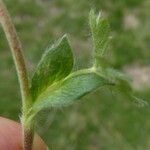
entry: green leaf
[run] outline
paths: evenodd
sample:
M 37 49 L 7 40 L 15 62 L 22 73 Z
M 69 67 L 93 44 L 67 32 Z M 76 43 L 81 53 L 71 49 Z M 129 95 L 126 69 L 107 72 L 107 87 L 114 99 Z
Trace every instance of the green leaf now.
M 95 54 L 95 60 L 96 65 L 100 65 L 100 61 L 97 61 L 102 58 L 108 45 L 109 39 L 110 27 L 107 19 L 102 18 L 100 12 L 98 16 L 96 16 L 94 11 L 92 9 L 89 16 L 89 22 L 92 35 L 93 42 Z
M 67 77 L 67 78 L 55 85 L 51 87 L 50 87 L 39 96 L 33 107 L 34 111 L 40 110 L 53 107 L 58 107 L 67 106 L 73 103 L 81 97 L 90 92 L 98 88 L 99 87 L 110 84 L 110 82 L 90 69 L 85 69 L 87 70 L 76 71 L 78 72 L 73 73 Z
M 116 80 L 121 80 L 127 82 L 131 82 L 132 80 L 129 76 L 115 69 L 111 68 L 106 68 L 106 69 L 102 71 L 104 71 L 104 75 L 108 77 L 107 78 L 113 82 L 116 82 Z
M 111 68 L 110 68 L 103 69 L 103 73 L 102 71 L 103 76 L 104 76 L 111 82 L 115 83 L 115 85 L 114 90 L 115 88 L 117 89 L 121 92 L 127 95 L 127 94 L 132 93 L 132 88 L 130 84 L 131 80 L 132 81 L 130 77 L 119 71 L 115 69 Z
M 33 76 L 31 86 L 31 90 L 34 101 L 35 100 L 37 96 L 41 94 L 46 88 L 55 82 L 60 80 L 64 78 L 71 72 L 73 65 L 73 56 L 71 48 L 66 35 L 65 35 L 55 43 L 52 47 L 47 49 L 38 65 L 38 66 Z
M 124 97 L 133 101 L 134 101 L 135 104 L 140 107 L 148 106 L 149 105 L 148 102 L 145 101 L 140 98 L 136 97 L 134 94 L 134 90 L 132 88 L 131 83 L 132 81 L 130 77 L 119 71 L 112 68 L 106 68 L 106 69 L 102 71 L 104 71 L 102 76 L 104 76 L 111 82 L 115 83 L 115 85 L 111 90 L 118 94 L 120 94 Z
M 108 43 L 109 39 L 110 27 L 107 19 L 102 18 L 100 12 L 98 16 L 96 16 L 94 11 L 92 9 L 89 16 L 89 22 L 92 34 L 92 35 L 94 46 L 95 51 L 96 55 L 103 56 L 104 53 Z
M 114 91 L 119 94 L 119 93 L 125 97 L 132 99 L 134 98 L 135 99 L 133 96 L 133 90 L 131 84 L 132 81 L 130 77 L 119 71 L 112 68 L 106 68 L 106 69 L 102 71 L 104 71 L 104 75 L 109 81 L 110 79 L 110 81 L 115 83 L 115 86 L 111 89 Z

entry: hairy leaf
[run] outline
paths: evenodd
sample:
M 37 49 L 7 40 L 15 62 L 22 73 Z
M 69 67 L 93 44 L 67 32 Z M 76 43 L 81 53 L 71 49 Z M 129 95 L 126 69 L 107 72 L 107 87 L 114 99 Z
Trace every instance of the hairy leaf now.
M 104 73 L 109 79 L 113 81 L 113 80 L 116 81 L 117 80 L 121 80 L 127 82 L 131 82 L 132 81 L 130 77 L 127 75 L 115 69 L 111 68 L 105 68 Z
M 92 69 L 88 69 L 83 71 L 78 71 L 70 75 L 65 79 L 56 85 L 50 87 L 39 96 L 33 107 L 35 110 L 39 110 L 47 108 L 67 106 L 71 104 L 76 100 L 88 93 L 92 91 L 101 86 L 110 84 L 110 82 L 96 73 L 92 71 L 90 70 Z
M 131 93 L 132 91 L 131 84 L 130 86 L 131 79 L 130 77 L 119 71 L 112 68 L 107 68 L 105 69 L 104 69 L 102 74 L 109 80 L 110 80 L 110 81 L 115 83 L 115 88 L 117 88 L 117 89 L 125 94 Z
M 60 80 L 64 78 L 71 72 L 73 65 L 73 56 L 71 48 L 66 35 L 65 35 L 55 43 L 52 47 L 47 49 L 38 65 L 38 66 L 33 76 L 32 81 L 31 88 L 32 94 L 34 99 L 49 86 L 55 82 Z
M 109 20 L 107 20 L 103 18 L 102 19 L 100 12 L 98 16 L 96 16 L 94 11 L 92 9 L 89 16 L 89 22 L 91 30 L 93 41 L 95 53 L 96 56 L 103 56 L 104 53 L 108 44 L 109 38 L 110 27 L 108 21 Z
M 112 92 L 113 91 L 117 93 L 119 93 L 125 97 L 127 97 L 129 99 L 133 99 L 137 101 L 138 97 L 137 99 L 133 94 L 133 90 L 131 84 L 130 84 L 132 80 L 131 79 L 130 77 L 117 70 L 110 68 L 106 68 L 104 72 L 105 72 L 104 75 L 107 78 L 112 82 L 115 82 L 115 87 L 112 88 Z

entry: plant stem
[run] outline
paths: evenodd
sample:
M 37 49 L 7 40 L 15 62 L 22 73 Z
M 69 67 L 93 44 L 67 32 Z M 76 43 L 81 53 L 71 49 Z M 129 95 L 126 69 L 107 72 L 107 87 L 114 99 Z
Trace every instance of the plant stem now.
M 33 136 L 34 135 L 32 131 L 30 130 L 28 130 L 24 129 L 24 141 L 23 139 L 24 143 L 24 147 L 23 145 L 24 150 L 32 150 Z
M 27 71 L 24 59 L 22 52 L 22 47 L 18 37 L 14 26 L 12 22 L 6 7 L 3 1 L 1 0 L 0 1 L 0 22 L 5 33 L 12 53 L 16 68 L 19 81 L 20 85 L 22 99 L 23 111 L 23 121 L 25 116 L 31 104 L 32 100 L 30 94 L 29 83 L 28 78 Z M 23 127 L 24 143 L 24 150 L 32 150 L 33 132 L 29 130 L 27 131 Z M 24 126 L 24 120 L 22 123 L 22 126 Z

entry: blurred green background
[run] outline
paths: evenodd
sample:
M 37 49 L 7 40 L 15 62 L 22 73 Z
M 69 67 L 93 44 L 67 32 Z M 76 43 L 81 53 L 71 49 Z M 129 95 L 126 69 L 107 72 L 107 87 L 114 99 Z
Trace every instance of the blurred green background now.
M 112 40 L 108 50 L 108 58 L 114 67 L 122 70 L 133 77 L 133 85 L 136 95 L 150 103 L 150 29 L 150 0 L 62 0 L 4 0 L 6 3 L 11 14 L 23 46 L 30 76 L 31 77 L 36 66 L 42 54 L 47 47 L 65 33 L 68 33 L 71 41 L 75 57 L 75 70 L 81 68 L 91 66 L 91 54 L 92 54 L 90 34 L 88 23 L 88 15 L 91 8 L 102 11 L 104 16 L 108 17 L 111 27 L 111 31 Z M 119 93 L 114 93 L 110 88 L 101 88 L 85 97 L 80 101 L 69 107 L 56 110 L 48 110 L 49 115 L 47 119 L 43 121 L 42 116 L 39 119 L 38 132 L 46 142 L 50 149 L 55 150 L 128 150 L 150 150 L 150 111 L 149 106 L 145 107 L 129 100 Z M 14 65 L 10 51 L 2 29 L 0 29 L 0 115 L 19 121 L 21 102 L 19 88 Z M 44 117 L 46 112 L 42 112 Z

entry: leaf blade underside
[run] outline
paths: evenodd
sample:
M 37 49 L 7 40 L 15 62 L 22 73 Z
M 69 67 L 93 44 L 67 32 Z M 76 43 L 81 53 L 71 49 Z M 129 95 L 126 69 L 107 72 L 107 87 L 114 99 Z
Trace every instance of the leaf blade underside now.
M 84 71 L 78 71 L 70 75 L 58 85 L 59 86 L 54 87 L 54 90 L 50 88 L 45 91 L 45 92 L 41 94 L 35 103 L 33 109 L 38 110 L 40 110 L 53 107 L 59 107 L 71 105 L 76 100 L 80 98 L 86 94 L 100 87 L 100 86 L 109 85 L 110 83 L 110 82 L 99 75 L 95 72 L 93 72 L 89 69 L 88 71 L 88 69 Z

